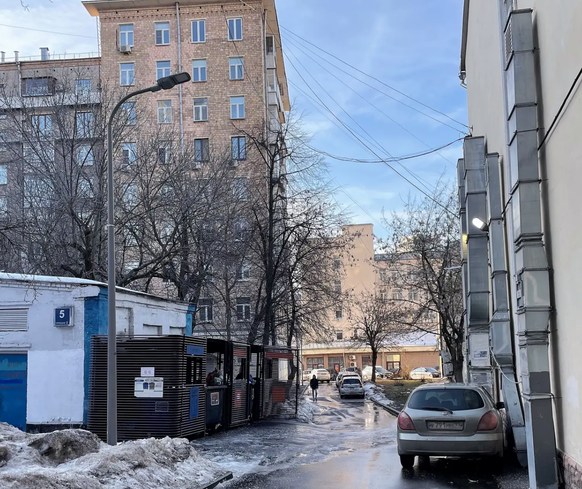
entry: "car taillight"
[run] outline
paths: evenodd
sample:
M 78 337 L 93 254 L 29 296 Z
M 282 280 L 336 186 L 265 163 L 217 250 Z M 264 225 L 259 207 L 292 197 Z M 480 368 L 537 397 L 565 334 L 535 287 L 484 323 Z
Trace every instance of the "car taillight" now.
M 406 431 L 416 431 L 414 424 L 412 420 L 408 414 L 403 411 L 399 414 L 398 419 L 398 426 L 401 430 Z
M 498 425 L 498 419 L 496 414 L 491 410 L 484 414 L 481 418 L 478 426 L 477 431 L 490 431 L 496 429 Z

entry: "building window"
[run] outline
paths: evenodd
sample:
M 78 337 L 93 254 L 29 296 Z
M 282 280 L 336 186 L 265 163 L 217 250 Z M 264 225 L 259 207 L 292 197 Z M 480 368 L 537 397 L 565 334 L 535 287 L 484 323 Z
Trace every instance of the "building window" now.
M 0 165 L 0 185 L 4 185 L 7 184 L 7 166 L 5 165 Z
M 267 74 L 267 78 L 268 90 L 274 92 L 276 89 L 276 70 L 270 69 L 269 69 Z
M 136 113 L 135 102 L 127 102 L 122 105 L 122 110 L 125 114 L 126 120 L 125 124 L 128 125 L 135 125 L 136 123 Z
M 170 31 L 169 22 L 159 22 L 155 24 L 155 41 L 156 45 L 168 45 L 170 42 Z
M 127 165 L 132 164 L 136 162 L 136 143 L 132 142 L 128 142 L 126 143 L 122 143 L 122 164 Z
M 385 282 L 389 281 L 388 280 L 388 275 L 386 270 L 380 270 L 379 275 L 380 281 Z
M 237 321 L 246 321 L 250 320 L 251 316 L 250 302 L 250 298 L 236 298 L 236 305 Z
M 246 136 L 237 136 L 231 138 L 232 154 L 232 159 L 236 161 L 241 160 L 246 160 Z
M 209 161 L 209 138 L 202 138 L 200 139 L 194 139 L 194 160 L 196 163 L 200 163 Z
M 248 179 L 244 177 L 238 177 L 233 180 L 233 194 L 236 199 L 240 201 L 247 201 L 249 192 L 248 191 Z
M 92 149 L 90 145 L 82 145 L 77 148 L 76 160 L 78 165 L 83 166 L 92 166 L 94 163 L 94 157 Z
M 162 124 L 163 123 L 172 123 L 172 109 L 171 100 L 163 100 L 157 102 L 158 110 L 158 123 Z
M 398 289 L 394 289 L 392 292 L 392 299 L 395 300 L 401 300 L 403 299 L 403 295 L 402 290 Z
M 336 293 L 341 294 L 342 292 L 342 286 L 341 281 L 336 281 L 334 285 L 334 289 Z
M 336 340 L 343 340 L 343 331 L 336 331 Z
M 166 164 L 170 162 L 171 158 L 171 151 L 170 144 L 168 143 L 162 143 L 158 148 L 158 163 L 161 164 Z
M 272 36 L 267 36 L 266 39 L 266 48 L 267 54 L 273 54 L 275 49 L 274 37 Z
M 171 72 L 171 68 L 170 61 L 157 61 L 156 64 L 156 78 L 159 79 L 163 77 L 170 76 Z
M 90 112 L 80 112 L 76 114 L 76 131 L 77 137 L 82 138 L 87 138 L 92 136 L 92 117 L 94 115 Z
M 205 42 L 205 20 L 197 20 L 191 22 L 192 30 L 192 35 L 191 39 L 193 43 L 200 43 Z
M 138 200 L 138 193 L 137 184 L 132 183 L 127 186 L 123 198 L 123 200 L 126 204 L 131 205 L 136 205 Z
M 213 299 L 199 299 L 198 303 L 199 317 L 199 322 L 213 322 Z
M 228 40 L 231 41 L 242 40 L 242 18 L 236 18 L 232 19 L 228 19 Z
M 236 96 L 234 97 L 230 97 L 231 119 L 245 119 L 245 100 L 244 96 Z
M 322 357 L 315 357 L 309 358 L 309 356 L 306 360 L 306 369 L 311 370 L 324 367 L 324 358 Z
M 371 355 L 362 355 L 362 368 L 364 368 L 367 366 L 372 366 Z
M 234 57 L 229 59 L 229 72 L 230 80 L 238 80 L 243 79 L 244 75 L 243 57 Z
M 193 72 L 192 77 L 192 82 L 203 82 L 207 81 L 207 63 L 206 59 L 201 59 L 197 60 L 193 60 L 192 65 Z
M 234 225 L 234 237 L 235 241 L 241 241 L 245 239 L 247 237 L 248 233 L 248 226 L 246 220 L 242 219 L 237 220 Z
M 134 46 L 134 28 L 133 24 L 119 25 L 119 46 Z
M 94 196 L 93 192 L 92 183 L 91 181 L 85 178 L 80 178 L 79 181 L 78 196 L 85 198 L 90 198 Z
M 333 262 L 333 269 L 338 272 L 341 271 L 342 266 L 341 265 L 341 260 L 339 259 L 334 259 Z
M 343 319 L 343 311 L 341 306 L 336 306 L 335 314 L 336 318 L 338 321 Z
M 194 121 L 208 121 L 208 98 L 194 98 Z
M 411 301 L 417 301 L 418 299 L 418 291 L 416 290 L 409 290 L 408 293 L 408 299 Z
M 130 86 L 135 84 L 134 75 L 134 62 L 130 63 L 120 63 L 120 82 L 121 86 Z
M 39 96 L 52 94 L 54 93 L 55 79 L 47 77 L 43 77 L 41 78 L 28 78 L 23 80 L 23 95 L 28 96 Z
M 52 127 L 52 117 L 49 115 L 40 115 L 36 116 L 31 116 L 31 123 L 33 130 L 41 135 L 47 135 L 51 133 Z
M 80 79 L 75 81 L 75 92 L 78 96 L 79 95 L 87 94 L 91 92 L 91 80 L 89 79 Z
M 250 266 L 246 263 L 243 262 L 237 271 L 237 280 L 242 281 L 246 281 L 250 279 Z

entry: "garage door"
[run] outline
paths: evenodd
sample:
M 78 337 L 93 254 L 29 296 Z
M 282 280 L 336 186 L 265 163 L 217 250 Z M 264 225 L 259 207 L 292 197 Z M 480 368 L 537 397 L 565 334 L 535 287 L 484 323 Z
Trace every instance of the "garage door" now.
M 26 399 L 27 377 L 27 354 L 0 354 L 0 421 L 8 423 L 24 431 L 26 428 Z

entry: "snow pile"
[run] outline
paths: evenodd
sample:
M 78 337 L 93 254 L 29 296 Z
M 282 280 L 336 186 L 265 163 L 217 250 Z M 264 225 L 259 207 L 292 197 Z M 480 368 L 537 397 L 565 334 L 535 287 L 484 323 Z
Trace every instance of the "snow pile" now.
M 170 487 L 174 489 L 193 488 L 203 485 L 228 473 L 223 468 L 199 455 L 186 439 L 145 439 L 123 443 L 113 447 L 100 442 L 96 436 L 84 430 L 64 430 L 42 435 L 30 435 L 4 423 L 0 423 L 0 488 L 5 489 L 49 489 L 66 487 L 70 489 L 123 489 L 131 487 L 150 488 Z
M 393 403 L 393 401 L 387 398 L 384 393 L 382 389 L 375 384 L 368 381 L 364 386 L 365 392 L 365 396 L 372 401 L 382 406 L 391 406 Z
M 297 420 L 304 423 L 312 423 L 315 414 L 318 414 L 327 409 L 323 407 L 314 402 L 307 401 L 304 399 L 300 401 L 297 412 Z

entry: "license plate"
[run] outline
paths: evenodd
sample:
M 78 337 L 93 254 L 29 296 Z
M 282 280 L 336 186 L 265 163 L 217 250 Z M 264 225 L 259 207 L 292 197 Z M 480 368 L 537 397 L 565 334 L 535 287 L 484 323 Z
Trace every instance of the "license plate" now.
M 427 426 L 429 430 L 436 430 L 459 431 L 463 431 L 463 421 L 451 421 L 447 422 L 433 421 L 428 421 Z

